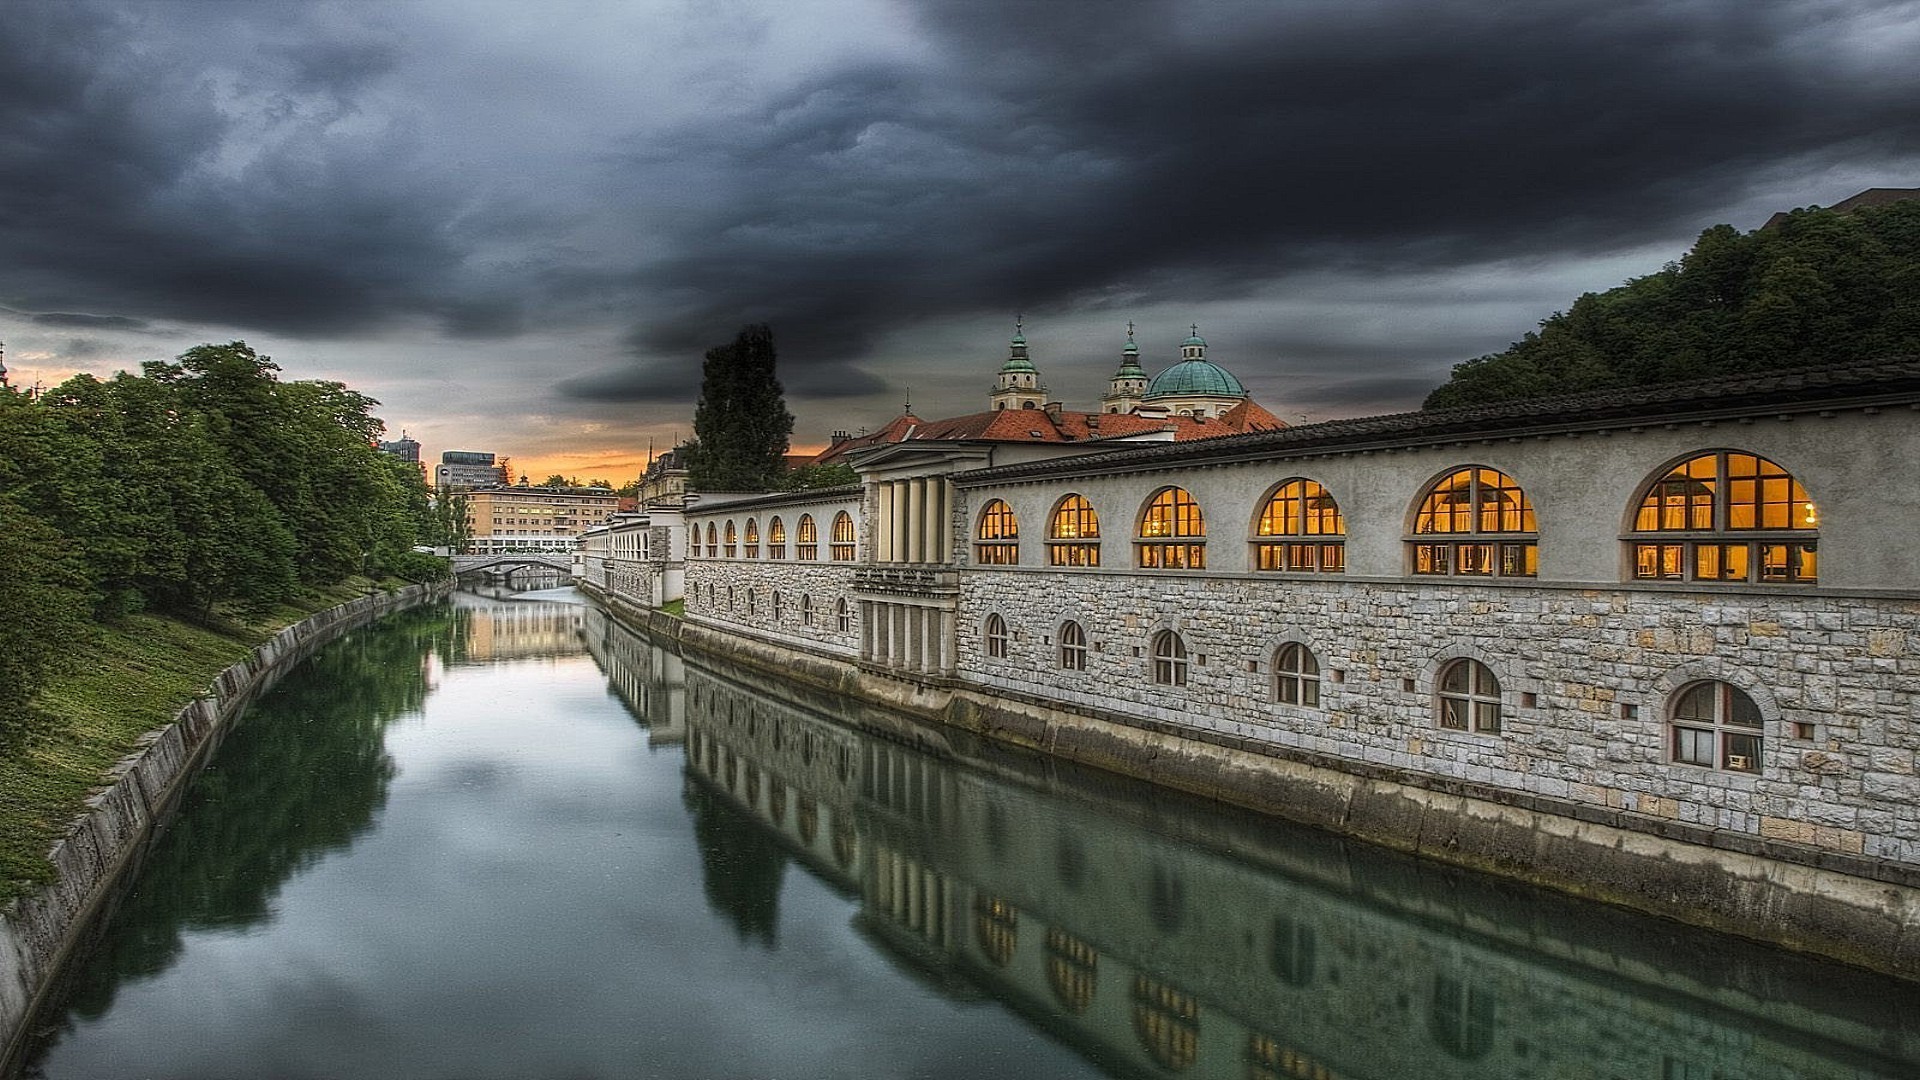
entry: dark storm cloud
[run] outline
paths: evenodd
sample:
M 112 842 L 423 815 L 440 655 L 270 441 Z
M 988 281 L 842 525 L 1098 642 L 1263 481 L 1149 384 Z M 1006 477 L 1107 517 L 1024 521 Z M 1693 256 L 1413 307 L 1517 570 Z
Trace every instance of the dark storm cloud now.
M 145 320 L 116 315 L 102 315 L 66 312 L 28 312 L 0 307 L 0 311 L 39 326 L 75 329 L 110 330 L 141 332 L 150 329 L 151 324 Z
M 930 315 L 1234 299 L 1290 273 L 1328 267 L 1378 274 L 1502 258 L 1600 254 L 1695 231 L 1772 168 L 1908 158 L 1920 151 L 1920 98 L 1898 80 L 1841 77 L 1832 51 L 1845 9 L 1767 2 L 1255 4 L 1222 19 L 1216 7 L 1173 1 L 1130 5 L 950 0 L 920 7 L 944 61 L 936 70 L 888 64 L 828 72 L 751 114 L 707 122 L 652 147 L 636 168 L 713 192 L 712 203 L 671 230 L 668 257 L 645 268 L 640 284 L 672 302 L 635 332 L 637 355 L 694 354 L 719 331 L 753 318 L 784 332 L 783 358 L 805 363 L 829 387 L 886 334 Z M 1913 4 L 1857 4 L 1852 11 L 1913 11 Z

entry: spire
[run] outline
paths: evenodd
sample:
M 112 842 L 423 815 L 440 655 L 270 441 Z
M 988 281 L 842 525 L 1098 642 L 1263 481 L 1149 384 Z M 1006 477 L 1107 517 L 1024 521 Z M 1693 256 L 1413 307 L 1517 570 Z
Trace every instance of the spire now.
M 1046 388 L 1038 383 L 1038 372 L 1028 355 L 1028 348 L 1024 333 L 1024 315 L 1016 316 L 1015 333 L 1010 342 L 1008 357 L 999 370 L 994 389 L 990 395 L 990 403 L 995 410 L 1011 408 L 1039 408 L 1046 402 Z

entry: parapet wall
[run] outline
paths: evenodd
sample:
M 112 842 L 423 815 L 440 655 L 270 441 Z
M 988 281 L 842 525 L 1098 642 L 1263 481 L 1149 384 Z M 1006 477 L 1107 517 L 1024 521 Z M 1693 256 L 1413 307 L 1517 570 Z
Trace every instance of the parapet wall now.
M 187 781 L 202 768 L 230 725 L 257 695 L 272 686 L 291 666 L 340 635 L 380 617 L 448 594 L 451 583 L 415 586 L 361 598 L 317 614 L 284 629 L 217 676 L 204 692 L 180 710 L 172 723 L 143 737 L 141 747 L 113 767 L 111 784 L 88 800 L 89 809 L 51 849 L 57 880 L 35 893 L 15 900 L 0 911 L 0 1075 L 6 1075 L 24 1050 L 30 1019 L 50 1001 L 65 965 L 89 938 L 127 880 L 138 870 L 156 833 L 174 814 Z

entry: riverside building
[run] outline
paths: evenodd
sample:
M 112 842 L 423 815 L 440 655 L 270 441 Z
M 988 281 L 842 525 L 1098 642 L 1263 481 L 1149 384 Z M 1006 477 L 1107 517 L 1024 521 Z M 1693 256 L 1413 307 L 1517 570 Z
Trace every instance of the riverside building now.
M 466 551 L 471 554 L 523 551 L 573 551 L 582 532 L 606 522 L 617 510 L 619 499 L 611 490 L 598 488 L 552 488 L 522 485 L 479 488 L 466 492 L 469 534 Z
M 989 431 L 924 422 L 848 450 L 859 487 L 753 496 L 693 495 L 683 512 L 620 523 L 586 540 L 586 582 L 618 611 L 674 600 L 668 577 L 680 575 L 684 640 L 973 730 L 1409 850 L 1920 977 L 1920 738 L 1911 722 L 1920 698 L 1920 491 L 1903 465 L 1920 453 L 1920 361 L 1903 360 L 1193 438 L 995 439 Z M 644 530 L 685 544 L 652 542 L 639 560 L 620 536 Z M 1028 410 L 1017 386 L 998 413 Z

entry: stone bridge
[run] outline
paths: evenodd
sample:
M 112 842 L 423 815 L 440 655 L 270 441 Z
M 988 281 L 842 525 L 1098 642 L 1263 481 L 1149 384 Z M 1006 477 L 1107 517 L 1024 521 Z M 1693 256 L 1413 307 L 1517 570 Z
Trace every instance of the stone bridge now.
M 573 564 L 570 555 L 561 553 L 522 552 L 452 556 L 452 566 L 455 574 L 483 573 L 491 577 L 508 577 L 519 571 L 553 571 L 572 576 Z

